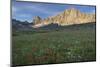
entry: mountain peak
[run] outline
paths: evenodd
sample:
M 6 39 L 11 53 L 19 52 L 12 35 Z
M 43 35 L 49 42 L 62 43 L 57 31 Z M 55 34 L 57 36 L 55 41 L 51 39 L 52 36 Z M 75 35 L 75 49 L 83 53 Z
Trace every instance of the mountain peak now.
M 67 9 L 73 11 L 77 10 L 77 9 L 73 7 L 74 8 L 72 8 Z
M 79 12 L 81 11 L 76 8 L 68 8 L 70 9 L 66 9 L 65 12 L 75 12 L 73 13 L 78 12 Z
M 68 9 L 67 9 L 63 12 L 57 15 L 52 17 L 48 17 L 43 20 L 39 20 L 38 18 L 38 22 L 37 21 L 36 19 L 36 22 L 38 23 L 35 24 L 39 23 L 38 24 L 38 26 L 37 25 L 34 25 L 38 27 L 40 26 L 44 26 L 52 23 L 55 23 L 62 26 L 76 24 L 80 24 L 84 23 L 95 22 L 95 15 L 91 14 L 82 13 L 81 11 L 75 8 L 70 8 Z

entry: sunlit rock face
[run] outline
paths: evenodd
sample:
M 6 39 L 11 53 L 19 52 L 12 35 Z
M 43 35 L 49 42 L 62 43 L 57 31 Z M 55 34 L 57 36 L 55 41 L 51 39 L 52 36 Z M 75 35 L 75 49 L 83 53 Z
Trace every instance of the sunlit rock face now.
M 44 18 L 46 19 L 42 19 L 38 16 L 39 17 L 35 17 L 34 22 L 33 28 L 34 27 L 35 28 L 47 25 L 53 23 L 55 23 L 62 26 L 69 25 L 77 24 L 88 23 L 95 22 L 96 21 L 95 16 L 95 14 L 89 13 L 84 13 L 74 8 L 70 8 L 72 9 L 68 9 L 62 12 L 55 16 Z
M 34 19 L 34 24 L 40 24 L 42 19 L 38 16 L 35 16 Z

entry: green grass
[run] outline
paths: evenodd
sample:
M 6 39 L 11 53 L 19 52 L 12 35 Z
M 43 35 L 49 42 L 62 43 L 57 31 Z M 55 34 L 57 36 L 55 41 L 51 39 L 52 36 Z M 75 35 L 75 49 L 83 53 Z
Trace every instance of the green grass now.
M 13 59 L 12 61 L 14 65 L 19 65 L 36 64 L 42 64 L 55 63 L 72 62 L 89 61 L 95 61 L 96 59 L 96 47 L 95 34 L 95 30 L 93 29 L 82 29 L 78 30 L 67 30 L 69 31 L 62 30 L 47 32 L 41 32 L 43 33 L 37 32 L 32 31 L 34 32 L 16 32 L 16 34 L 17 35 L 13 36 L 12 41 L 12 55 Z

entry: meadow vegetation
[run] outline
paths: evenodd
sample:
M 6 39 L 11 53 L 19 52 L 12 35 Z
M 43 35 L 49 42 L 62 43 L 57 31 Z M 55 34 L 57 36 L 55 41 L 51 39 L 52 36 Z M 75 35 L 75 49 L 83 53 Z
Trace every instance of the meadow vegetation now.
M 12 42 L 12 59 L 13 59 L 12 61 L 13 65 L 20 65 L 41 64 L 59 63 L 73 62 L 90 61 L 95 61 L 96 59 L 96 38 L 95 34 L 96 36 L 95 28 L 90 27 L 80 26 L 78 29 L 74 29 L 70 28 L 67 30 L 58 30 L 48 31 L 50 32 L 46 31 L 27 31 L 29 32 L 25 31 L 21 31 L 11 32 L 13 33 Z

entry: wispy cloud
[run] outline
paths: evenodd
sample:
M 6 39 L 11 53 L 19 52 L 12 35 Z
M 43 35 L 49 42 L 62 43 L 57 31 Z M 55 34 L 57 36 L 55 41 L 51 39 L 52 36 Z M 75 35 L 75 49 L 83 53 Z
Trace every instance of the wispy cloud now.
M 38 4 L 34 5 L 36 4 L 30 5 L 32 4 L 27 5 L 23 4 L 23 5 L 18 4 L 20 5 L 17 4 L 16 6 L 16 4 L 12 6 L 12 17 L 15 18 L 19 18 L 17 19 L 22 18 L 32 18 L 31 21 L 33 18 L 33 16 L 36 16 L 40 14 L 47 16 L 51 16 L 56 14 L 60 11 L 53 10 L 48 8 L 49 7 L 41 6 L 40 4 L 36 5 Z
M 57 13 L 58 11 L 48 9 L 50 8 L 45 8 L 43 5 L 43 7 L 40 5 L 23 5 L 19 7 L 15 5 L 14 5 L 12 9 L 14 9 L 11 11 L 16 12 L 18 12 L 26 10 L 27 11 L 34 13 L 39 13 L 37 12 L 50 15 L 51 14 Z

